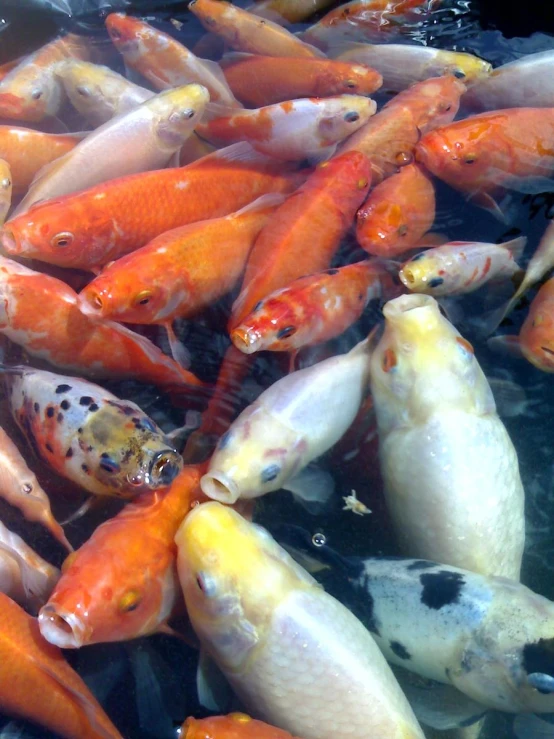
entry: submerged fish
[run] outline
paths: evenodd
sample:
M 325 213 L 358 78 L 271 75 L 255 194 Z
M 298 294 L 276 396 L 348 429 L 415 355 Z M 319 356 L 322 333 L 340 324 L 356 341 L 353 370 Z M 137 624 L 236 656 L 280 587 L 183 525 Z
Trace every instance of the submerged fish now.
M 423 735 L 405 697 L 368 631 L 343 605 L 319 588 L 314 579 L 293 560 L 263 529 L 248 522 L 234 511 L 217 503 L 207 503 L 196 507 L 185 519 L 176 535 L 179 576 L 191 622 L 203 645 L 225 674 L 238 696 L 262 718 L 306 739 L 329 739 L 340 736 L 367 739 L 368 735 L 382 739 L 422 739 Z
M 123 401 L 97 385 L 75 377 L 68 377 L 27 367 L 5 367 L 10 409 L 14 418 L 36 452 L 58 473 L 96 495 L 135 496 L 147 490 L 155 490 L 166 487 L 175 479 L 182 467 L 182 459 L 158 427 L 134 402 Z
M 287 732 L 254 719 L 243 713 L 233 713 L 226 716 L 214 716 L 202 719 L 188 718 L 182 726 L 181 735 L 182 739 L 296 739 Z
M 379 430 L 381 464 L 387 504 L 403 550 L 413 556 L 429 558 L 486 575 L 498 575 L 519 579 L 525 534 L 524 495 L 516 452 L 504 426 L 496 414 L 492 392 L 470 345 L 441 314 L 433 297 L 414 294 L 399 297 L 385 305 L 385 331 L 370 358 L 371 384 Z

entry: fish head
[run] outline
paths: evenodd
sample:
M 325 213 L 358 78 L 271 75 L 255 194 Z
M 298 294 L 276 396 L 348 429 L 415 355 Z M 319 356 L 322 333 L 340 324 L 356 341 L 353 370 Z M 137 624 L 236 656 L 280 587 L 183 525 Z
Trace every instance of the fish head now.
M 492 71 L 492 65 L 484 60 L 471 54 L 448 51 L 441 51 L 431 69 L 426 69 L 429 73 L 437 76 L 444 75 L 452 75 L 457 79 L 465 83 L 471 83 L 488 77 Z
M 415 293 L 423 293 L 433 295 L 441 295 L 445 294 L 444 275 L 452 276 L 447 271 L 447 266 L 440 253 L 433 249 L 429 249 L 417 254 L 404 264 L 399 272 L 399 277 L 401 281 L 410 292 Z
M 469 344 L 440 312 L 437 302 L 430 296 L 413 293 L 391 300 L 384 306 L 385 330 L 370 357 L 371 386 L 381 430 L 389 430 L 398 426 L 424 422 L 443 408 L 478 414 L 494 413 L 495 405 L 491 390 Z
M 283 290 L 278 292 L 255 305 L 252 311 L 241 323 L 231 330 L 230 337 L 235 347 L 244 353 L 249 354 L 266 349 L 274 351 L 290 351 L 297 348 L 294 343 L 294 337 L 297 331 L 302 316 L 298 315 L 298 311 L 294 300 L 282 295 Z
M 155 116 L 155 127 L 158 138 L 162 146 L 172 152 L 181 146 L 192 132 L 194 128 L 200 121 L 206 105 L 210 98 L 207 88 L 199 84 L 191 84 L 168 90 L 152 98 L 143 105 L 150 107 Z
M 148 51 L 149 42 L 155 38 L 156 33 L 155 29 L 139 19 L 122 13 L 110 13 L 106 18 L 105 23 L 106 29 L 112 42 L 120 53 L 124 55 L 126 61 L 131 63 L 140 61 L 141 57 Z
M 316 97 L 323 96 L 346 94 L 355 95 L 369 95 L 378 89 L 382 84 L 382 76 L 374 70 L 362 64 L 335 61 L 333 65 L 325 64 L 315 78 L 314 94 Z
M 423 136 L 416 147 L 416 160 L 420 162 L 433 174 L 462 192 L 472 193 L 495 184 L 491 177 L 493 161 L 498 161 L 504 154 L 507 162 L 512 160 L 501 132 L 496 136 L 495 115 L 487 116 L 477 116 L 439 128 Z
M 361 151 L 353 150 L 336 155 L 331 159 L 320 164 L 308 180 L 309 186 L 317 188 L 321 184 L 330 190 L 333 204 L 338 211 L 343 214 L 345 227 L 350 226 L 356 210 L 365 200 L 371 184 L 371 162 Z
M 43 638 L 62 648 L 77 648 L 96 643 L 127 640 L 155 632 L 168 617 L 176 601 L 178 588 L 174 571 L 174 557 L 169 547 L 147 542 L 140 536 L 128 537 L 116 542 L 121 548 L 101 549 L 102 557 L 90 547 L 71 553 L 62 565 L 62 575 L 48 601 L 39 612 L 38 622 Z
M 459 109 L 461 96 L 466 92 L 466 86 L 453 75 L 445 75 L 426 80 L 413 86 L 406 92 L 415 92 L 415 87 L 419 88 L 417 99 L 412 99 L 411 109 L 418 128 L 421 132 L 426 132 L 441 126 L 447 125 L 453 121 Z
M 117 113 L 120 96 L 125 93 L 129 83 L 107 67 L 75 59 L 70 59 L 59 66 L 58 75 L 62 80 L 66 92 L 73 106 L 85 117 L 95 122 L 102 123 L 107 121 Z
M 273 539 L 264 529 L 249 522 L 234 510 L 217 502 L 210 502 L 196 506 L 185 518 L 178 531 L 175 539 L 178 549 L 178 572 L 190 619 L 200 639 L 224 670 L 237 670 L 246 667 L 257 645 L 263 640 L 274 610 L 292 590 L 313 587 L 315 582 Z
M 376 103 L 367 97 L 359 95 L 342 95 L 334 97 L 318 99 L 314 98 L 312 102 L 316 103 L 319 109 L 318 121 L 318 131 L 320 140 L 323 147 L 328 147 L 341 141 L 352 134 L 364 125 L 376 111 Z
M 55 114 L 61 102 L 62 94 L 62 87 L 55 75 L 45 71 L 37 74 L 37 68 L 33 67 L 24 72 L 17 68 L 5 77 L 0 84 L 0 117 L 29 122 L 38 122 L 47 116 Z
M 549 296 L 554 293 L 554 279 L 550 279 L 540 289 L 532 304 L 528 315 L 522 326 L 519 336 L 521 349 L 527 360 L 541 370 L 547 372 L 554 372 L 554 302 Z

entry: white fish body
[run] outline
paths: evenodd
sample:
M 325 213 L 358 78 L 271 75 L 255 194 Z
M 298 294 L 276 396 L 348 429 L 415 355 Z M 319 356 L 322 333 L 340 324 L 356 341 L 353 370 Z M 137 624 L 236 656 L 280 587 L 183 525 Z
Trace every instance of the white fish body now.
M 13 217 L 26 211 L 39 200 L 50 199 L 91 187 L 102 182 L 118 177 L 163 167 L 191 134 L 201 117 L 208 99 L 208 92 L 204 87 L 195 84 L 160 93 L 129 112 L 109 121 L 94 131 L 69 152 L 39 171 L 28 192 L 14 212 Z
M 510 279 L 520 268 L 515 260 L 521 255 L 527 240 L 525 236 L 503 244 L 494 244 L 479 242 L 450 242 L 441 246 L 428 249 L 416 255 L 403 265 L 398 275 L 404 285 L 413 292 L 429 294 L 436 296 L 464 294 L 475 291 L 491 280 Z
M 380 454 L 387 504 L 403 550 L 407 555 L 425 558 L 487 575 L 501 575 L 518 580 L 524 544 L 524 495 L 516 452 L 505 428 L 497 415 L 492 392 L 469 344 L 441 314 L 435 300 L 429 296 L 414 294 L 399 297 L 385 305 L 385 332 L 371 356 L 371 387 L 375 404 L 380 442 Z
M 306 739 L 333 739 L 340 736 L 355 739 L 414 739 L 423 735 L 405 697 L 370 634 L 356 617 L 336 600 L 319 588 L 313 578 L 291 559 L 263 529 L 248 522 L 233 510 L 217 503 L 207 503 L 196 508 L 186 517 L 177 534 L 179 575 L 191 621 L 200 641 L 220 667 L 237 693 L 248 706 L 267 721 Z
M 12 196 L 12 184 L 11 169 L 8 162 L 0 158 L 0 227 L 2 226 L 6 218 L 8 212 L 11 206 Z
M 314 459 L 322 454 L 341 438 L 355 418 L 366 390 L 368 373 L 368 343 L 364 340 L 347 354 L 333 357 L 310 367 L 289 374 L 272 385 L 259 396 L 256 401 L 245 409 L 221 438 L 212 458 L 208 472 L 201 480 L 202 490 L 210 497 L 223 502 L 233 503 L 239 498 L 252 498 L 288 486 L 293 478 Z

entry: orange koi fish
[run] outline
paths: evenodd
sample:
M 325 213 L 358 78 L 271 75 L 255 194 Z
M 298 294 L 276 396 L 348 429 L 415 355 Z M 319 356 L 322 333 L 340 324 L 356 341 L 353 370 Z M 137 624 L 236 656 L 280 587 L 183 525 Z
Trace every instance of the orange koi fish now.
M 259 235 L 249 256 L 241 291 L 233 306 L 229 326 L 230 331 L 241 323 L 258 302 L 275 290 L 286 286 L 299 277 L 326 269 L 344 234 L 351 224 L 355 213 L 367 194 L 370 183 L 370 163 L 361 152 L 348 152 L 320 165 L 308 179 L 271 217 Z M 312 248 L 306 248 L 307 243 L 312 244 Z
M 216 145 L 225 145 L 240 141 L 247 141 L 255 149 L 269 156 L 286 160 L 303 160 L 307 158 L 329 158 L 334 152 L 337 144 L 363 126 L 376 111 L 376 103 L 365 96 L 341 95 L 327 98 L 305 98 L 289 101 L 252 110 L 237 111 L 210 104 L 205 108 L 211 119 L 196 126 L 198 134 Z
M 363 151 L 372 163 L 372 180 L 374 185 L 396 172 L 399 166 L 403 166 L 412 162 L 414 149 L 421 136 L 421 132 L 454 119 L 459 107 L 460 98 L 466 87 L 453 76 L 435 77 L 415 84 L 393 98 L 361 128 L 340 146 L 339 153 L 355 150 Z
M 27 614 L 7 596 L 0 593 L 0 617 L 2 625 L 0 632 L 0 711 L 8 715 L 29 720 L 67 739 L 123 739 L 109 719 L 84 682 L 65 660 L 60 650 L 43 639 L 36 620 Z
M 61 280 L 29 269 L 0 255 L 0 332 L 32 355 L 44 359 L 53 365 L 93 377 L 108 377 L 131 378 L 168 388 L 205 385 L 196 376 L 182 368 L 147 339 L 115 323 L 94 321 L 80 311 L 76 293 Z
M 146 491 L 159 490 L 170 485 L 182 468 L 182 459 L 162 431 L 135 403 L 120 399 L 99 386 L 88 381 L 22 366 L 2 368 L 5 373 L 9 407 L 15 420 L 31 446 L 46 463 L 60 474 L 95 495 L 112 495 L 120 497 L 134 497 Z
M 145 494 L 125 507 L 118 515 L 99 526 L 84 544 L 67 558 L 62 567 L 62 575 L 48 602 L 39 613 L 39 625 L 43 638 L 63 648 L 75 648 L 95 643 L 128 640 L 163 630 L 180 593 L 176 569 L 176 549 L 174 538 L 180 524 L 190 508 L 192 495 L 197 487 L 204 467 L 190 466 L 184 468 L 168 491 Z
M 226 716 L 214 716 L 200 720 L 190 717 L 184 722 L 181 732 L 181 739 L 296 739 L 290 733 L 254 719 L 243 713 L 233 713 Z
M 553 189 L 550 179 L 554 172 L 554 108 L 515 108 L 480 114 L 442 127 L 424 136 L 416 147 L 416 157 L 431 172 L 454 188 L 467 195 L 471 201 L 503 219 L 504 216 L 495 199 L 509 189 L 525 192 L 542 192 Z
M 370 254 L 385 257 L 393 257 L 403 253 L 417 244 L 423 236 L 432 227 L 435 217 L 435 189 L 429 178 L 417 164 L 411 164 L 401 168 L 399 172 L 382 182 L 373 190 L 357 214 L 356 237 L 361 247 Z
M 203 26 L 209 31 L 221 36 L 230 47 L 239 51 L 272 56 L 295 57 L 303 58 L 324 57 L 321 51 L 302 41 L 294 35 L 277 24 L 222 0 L 192 0 L 188 6 L 189 10 L 198 17 Z
M 81 292 L 78 302 L 82 311 L 93 316 L 140 324 L 160 324 L 166 327 L 172 346 L 176 347 L 177 340 L 171 325 L 176 317 L 190 317 L 217 300 L 231 290 L 243 272 L 247 257 L 258 234 L 276 207 L 283 202 L 283 197 L 275 193 L 263 196 L 244 208 L 228 216 L 188 225 L 162 234 L 144 247 L 123 257 L 108 267 Z
M 194 222 L 225 215 L 238 210 L 266 192 L 291 192 L 297 184 L 299 175 L 283 175 L 283 165 L 252 150 L 247 144 L 242 143 L 210 155 L 186 167 L 152 171 L 118 178 L 77 193 L 36 205 L 27 212 L 7 222 L 2 234 L 1 243 L 7 253 L 65 266 L 92 270 L 144 245 L 163 232 Z
M 191 83 L 198 83 L 206 87 L 210 94 L 210 99 L 227 105 L 240 107 L 229 88 L 220 68 L 217 63 L 199 58 L 173 38 L 141 20 L 121 13 L 110 13 L 105 20 L 106 27 L 112 41 L 124 58 L 127 65 L 140 73 L 158 90 L 181 86 Z
M 35 475 L 29 468 L 19 450 L 4 429 L 0 428 L 0 496 L 12 505 L 20 509 L 27 520 L 40 523 L 45 526 L 59 543 L 70 551 L 74 550 L 60 525 L 53 517 L 48 496 L 39 483 Z
M 82 139 L 81 134 L 51 134 L 26 128 L 10 126 L 0 126 L 0 158 L 4 159 L 11 166 L 13 194 L 18 195 L 25 193 L 36 174 L 41 168 L 72 150 Z
M 297 351 L 303 347 L 329 340 L 341 334 L 360 317 L 369 301 L 383 297 L 386 292 L 388 300 L 393 283 L 392 278 L 379 262 L 369 260 L 299 278 L 283 289 L 274 292 L 260 301 L 253 311 L 230 332 L 231 339 L 236 347 L 247 354 L 263 350 L 270 351 Z
M 56 75 L 56 70 L 58 63 L 70 57 L 89 59 L 89 43 L 84 38 L 70 34 L 47 44 L 33 54 L 25 58 L 0 81 L 0 117 L 24 121 L 40 121 L 47 116 L 56 115 L 64 99 L 63 85 Z
M 20 64 L 24 57 L 22 56 L 10 61 L 0 65 L 0 81 L 4 79 L 7 75 L 11 71 Z
M 45 603 L 60 575 L 59 570 L 41 557 L 20 537 L 8 529 L 0 521 L 0 592 L 7 595 L 35 612 Z
M 322 59 L 305 59 L 299 67 L 298 58 L 292 58 L 239 54 L 228 54 L 220 62 L 226 79 L 235 96 L 246 105 L 257 108 L 280 102 L 306 97 L 325 97 L 343 94 L 368 95 L 375 91 L 381 86 L 382 78 L 378 72 L 362 64 Z
M 12 180 L 11 169 L 9 163 L 3 159 L 0 158 L 0 228 L 3 224 L 7 214 L 11 206 L 12 196 Z

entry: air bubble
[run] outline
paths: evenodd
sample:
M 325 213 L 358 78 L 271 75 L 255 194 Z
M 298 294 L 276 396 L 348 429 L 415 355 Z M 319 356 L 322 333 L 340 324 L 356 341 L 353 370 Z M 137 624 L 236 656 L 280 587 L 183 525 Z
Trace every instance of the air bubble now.
M 317 533 L 313 535 L 312 540 L 313 545 L 317 547 L 321 547 L 325 545 L 326 543 L 326 536 L 322 533 Z

